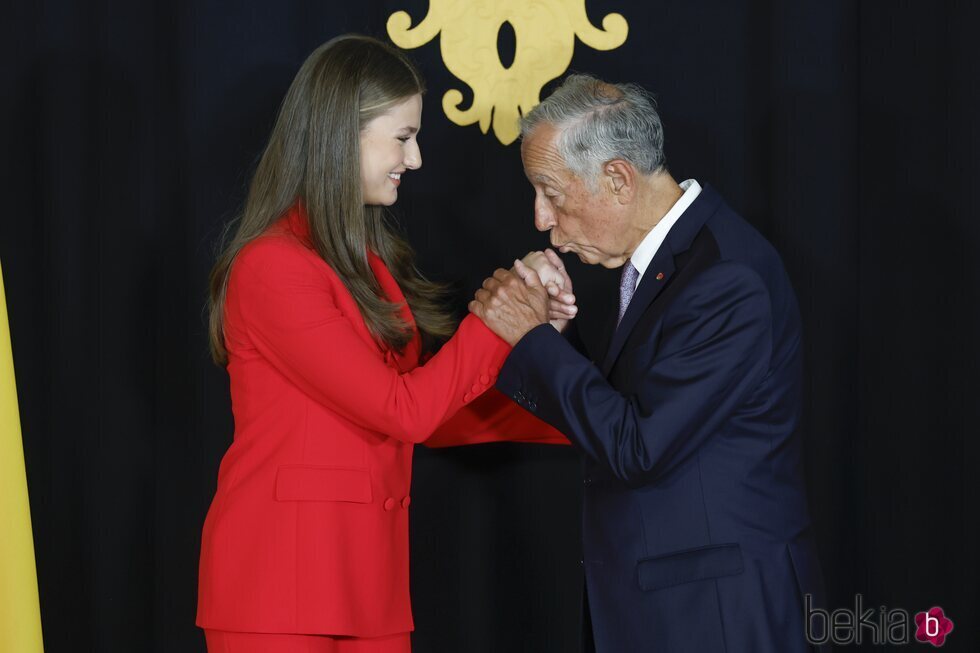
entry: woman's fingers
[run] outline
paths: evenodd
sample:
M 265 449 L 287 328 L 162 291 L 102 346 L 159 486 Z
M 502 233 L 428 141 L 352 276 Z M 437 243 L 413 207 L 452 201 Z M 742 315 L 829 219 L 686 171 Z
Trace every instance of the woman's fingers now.
M 535 271 L 544 285 L 552 284 L 556 286 L 560 289 L 564 289 L 565 281 L 563 276 L 549 260 L 547 256 L 542 252 L 529 252 L 522 260 L 523 265 Z

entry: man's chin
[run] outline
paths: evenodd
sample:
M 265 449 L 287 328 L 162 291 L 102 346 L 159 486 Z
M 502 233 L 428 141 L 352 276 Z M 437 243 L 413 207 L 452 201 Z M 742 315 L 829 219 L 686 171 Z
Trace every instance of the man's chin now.
M 626 262 L 622 259 L 612 258 L 607 258 L 596 262 L 602 265 L 602 267 L 609 269 L 617 269 L 621 267 Z
M 562 254 L 566 254 L 571 253 L 576 255 L 583 262 L 587 262 L 585 258 L 584 259 L 584 254 L 573 247 L 567 244 L 563 245 L 556 245 L 552 244 L 551 247 L 557 251 Z
M 593 265 L 601 262 L 598 257 L 590 253 L 581 251 L 573 246 L 566 245 L 558 246 L 552 245 L 553 248 L 558 250 L 560 253 L 565 254 L 571 253 L 577 256 L 582 263 L 588 265 Z
M 583 264 L 589 265 L 593 265 L 601 262 L 598 257 L 591 253 L 587 252 L 577 251 L 573 250 L 572 252 L 576 255 Z

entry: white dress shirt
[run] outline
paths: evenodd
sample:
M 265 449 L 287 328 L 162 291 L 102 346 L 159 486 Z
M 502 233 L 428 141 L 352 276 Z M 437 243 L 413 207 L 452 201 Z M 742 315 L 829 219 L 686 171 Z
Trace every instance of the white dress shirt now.
M 647 234 L 631 256 L 630 261 L 639 273 L 636 283 L 637 288 L 647 268 L 664 241 L 669 231 L 677 220 L 701 192 L 702 188 L 696 180 L 688 179 L 679 184 L 684 193 L 663 217 Z

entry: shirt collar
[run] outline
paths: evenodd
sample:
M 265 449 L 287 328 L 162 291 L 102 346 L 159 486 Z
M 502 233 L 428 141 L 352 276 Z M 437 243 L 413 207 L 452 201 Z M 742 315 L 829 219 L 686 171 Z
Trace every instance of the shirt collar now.
M 630 261 L 639 273 L 637 284 L 659 249 L 673 225 L 701 192 L 702 188 L 696 180 L 690 178 L 678 184 L 684 192 L 682 195 L 662 218 L 647 234 L 631 256 Z

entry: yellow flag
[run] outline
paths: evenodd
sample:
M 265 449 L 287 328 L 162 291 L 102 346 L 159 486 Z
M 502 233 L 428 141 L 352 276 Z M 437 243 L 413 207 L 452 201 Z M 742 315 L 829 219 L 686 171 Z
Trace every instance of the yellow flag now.
M 2 274 L 0 268 L 0 522 L 5 533 L 0 539 L 0 651 L 14 653 L 42 653 L 43 649 L 32 531 L 12 355 Z

